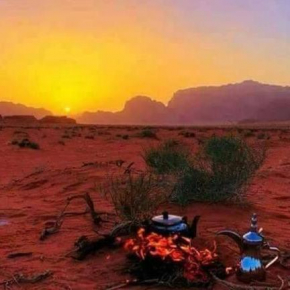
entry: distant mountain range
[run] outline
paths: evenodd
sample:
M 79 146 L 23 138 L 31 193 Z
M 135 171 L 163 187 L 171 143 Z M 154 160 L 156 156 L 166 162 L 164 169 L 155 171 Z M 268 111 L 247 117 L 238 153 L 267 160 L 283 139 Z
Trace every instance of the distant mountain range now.
M 21 115 L 32 115 L 38 119 L 48 115 L 52 115 L 53 114 L 49 111 L 41 108 L 35 108 L 26 106 L 21 104 L 17 104 L 10 102 L 0 101 L 0 115 L 4 116 Z
M 170 100 L 167 106 L 146 96 L 137 96 L 126 102 L 123 110 L 114 113 L 105 111 L 89 112 L 85 112 L 76 118 L 79 123 L 96 124 L 112 124 L 177 125 L 211 124 L 216 123 L 245 122 L 249 120 L 260 122 L 283 121 L 290 121 L 290 87 L 264 84 L 252 80 L 248 80 L 240 83 L 217 86 L 211 86 L 191 88 L 177 91 Z M 37 119 L 53 114 L 45 109 L 38 109 L 8 102 L 0 102 L 0 115 L 34 115 Z
M 177 91 L 169 102 L 167 106 L 160 102 L 155 101 L 148 97 L 144 96 L 137 96 L 126 102 L 123 110 L 115 113 L 102 111 L 94 112 L 84 112 L 78 119 L 79 123 L 104 124 L 136 124 L 165 125 L 175 124 L 182 125 L 239 122 L 250 120 L 259 122 L 276 121 L 285 121 L 290 120 L 290 87 L 264 84 L 252 80 L 248 80 L 240 83 L 217 86 L 212 86 L 191 88 Z

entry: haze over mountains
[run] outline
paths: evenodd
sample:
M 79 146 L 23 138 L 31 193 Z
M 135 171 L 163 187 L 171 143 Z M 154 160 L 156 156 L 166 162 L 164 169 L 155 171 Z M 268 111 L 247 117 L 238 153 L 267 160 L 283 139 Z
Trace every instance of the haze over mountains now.
M 246 120 L 261 121 L 283 121 L 290 120 L 290 87 L 286 87 L 275 85 L 270 85 L 248 80 L 240 83 L 218 86 L 198 87 L 176 91 L 166 107 L 163 103 L 152 100 L 148 97 L 142 96 L 138 96 L 133 98 L 126 103 L 123 110 L 115 113 L 98 111 L 94 113 L 86 112 L 79 118 L 79 122 L 86 123 L 113 124 L 156 124 L 160 125 L 165 124 L 175 124 L 182 125 L 219 123 L 232 122 L 238 122 Z
M 43 117 L 48 115 L 52 115 L 53 114 L 49 111 L 41 108 L 35 108 L 26 106 L 22 104 L 16 104 L 11 102 L 1 101 L 0 102 L 0 115 L 10 116 L 15 115 L 32 115 L 39 119 Z
M 168 125 L 180 125 L 203 124 L 235 122 L 239 122 L 248 120 L 265 122 L 270 121 L 285 121 L 290 120 L 290 86 L 269 85 L 249 80 L 240 83 L 217 86 L 199 87 L 180 90 L 175 93 L 169 102 L 167 106 L 162 103 L 145 96 L 137 96 L 126 102 L 123 110 L 115 113 L 102 111 L 92 112 L 85 112 L 77 117 L 78 123 L 99 124 L 129 124 Z M 33 115 L 38 118 L 52 113 L 43 109 L 37 109 L 5 102 L 0 102 L 0 114 L 5 115 Z

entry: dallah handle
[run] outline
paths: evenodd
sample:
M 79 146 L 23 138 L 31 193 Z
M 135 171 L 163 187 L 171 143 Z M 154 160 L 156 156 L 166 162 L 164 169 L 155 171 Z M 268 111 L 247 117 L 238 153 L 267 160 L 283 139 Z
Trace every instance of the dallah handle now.
M 270 246 L 269 243 L 266 243 L 263 247 L 264 249 L 268 249 L 267 250 L 276 252 L 277 254 L 274 258 L 265 265 L 265 269 L 267 269 L 272 265 L 278 260 L 279 260 L 280 256 L 280 252 L 279 248 Z

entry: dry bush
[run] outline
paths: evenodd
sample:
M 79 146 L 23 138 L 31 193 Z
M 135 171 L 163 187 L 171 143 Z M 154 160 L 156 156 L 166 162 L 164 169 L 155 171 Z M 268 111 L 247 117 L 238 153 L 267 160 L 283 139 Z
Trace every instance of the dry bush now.
M 157 135 L 155 131 L 149 128 L 147 129 L 148 128 L 144 128 L 138 135 L 139 137 L 144 138 L 158 139 Z
M 166 200 L 164 192 L 164 188 L 158 177 L 155 176 L 149 173 L 143 173 L 139 175 L 127 174 L 116 177 L 111 177 L 106 185 L 102 187 L 102 192 L 108 197 L 109 197 L 113 204 L 117 215 L 121 220 L 125 221 L 142 222 L 152 217 L 160 205 L 162 203 Z
M 168 140 L 155 147 L 151 147 L 143 150 L 142 156 L 147 165 L 154 170 L 157 174 L 166 174 L 182 170 L 183 168 L 188 167 L 190 160 L 190 156 L 189 151 L 187 147 L 181 143 L 175 140 Z
M 218 137 L 213 136 L 204 145 L 197 156 L 194 163 L 183 171 L 178 173 L 177 182 L 173 191 L 172 199 L 182 204 L 186 204 L 190 201 L 198 201 L 215 202 L 227 200 L 236 200 L 241 201 L 243 198 L 243 194 L 255 172 L 261 165 L 265 156 L 265 148 L 252 148 L 240 138 L 230 136 Z
M 35 142 L 31 141 L 27 138 L 25 138 L 19 141 L 17 140 L 12 140 L 11 143 L 11 145 L 16 145 L 21 148 L 28 148 L 36 150 L 39 150 L 40 148 L 39 144 Z
M 197 135 L 193 132 L 187 131 L 182 131 L 177 135 L 180 135 L 186 138 L 195 138 L 196 136 Z

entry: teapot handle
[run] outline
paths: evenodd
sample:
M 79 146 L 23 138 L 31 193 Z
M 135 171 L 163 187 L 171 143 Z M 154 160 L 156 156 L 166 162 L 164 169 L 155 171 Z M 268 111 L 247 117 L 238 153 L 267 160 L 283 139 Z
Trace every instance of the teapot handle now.
M 265 265 L 265 269 L 267 269 L 277 261 L 280 257 L 280 252 L 279 248 L 270 246 L 269 243 L 266 243 L 263 247 L 264 249 L 268 249 L 267 250 L 276 252 L 277 254 L 274 258 Z

